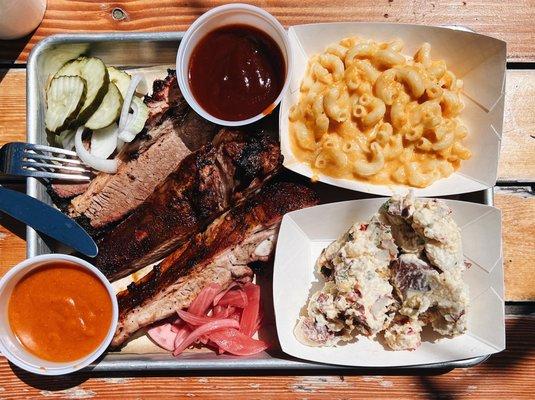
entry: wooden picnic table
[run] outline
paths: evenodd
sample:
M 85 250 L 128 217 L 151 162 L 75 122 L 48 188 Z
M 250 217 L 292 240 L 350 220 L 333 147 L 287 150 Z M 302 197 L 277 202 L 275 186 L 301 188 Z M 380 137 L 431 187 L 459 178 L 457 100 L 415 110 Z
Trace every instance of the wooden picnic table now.
M 242 375 L 225 373 L 201 375 L 191 373 L 139 374 L 96 374 L 85 372 L 59 378 L 34 376 L 15 367 L 0 356 L 0 398 L 53 397 L 75 399 L 105 397 L 116 398 L 179 397 L 200 397 L 253 399 L 320 398 L 462 398 L 533 398 L 535 391 L 535 317 L 532 313 L 535 309 L 535 198 L 533 194 L 535 175 L 535 0 L 494 1 L 490 0 L 333 0 L 326 2 L 315 0 L 248 1 L 263 7 L 276 16 L 284 25 L 333 21 L 374 21 L 442 25 L 462 25 L 475 31 L 508 41 L 508 55 L 504 129 L 499 168 L 498 182 L 494 190 L 495 205 L 502 210 L 507 322 L 507 349 L 477 367 L 423 375 L 394 376 L 379 370 L 375 376 L 350 374 L 339 376 L 300 375 L 289 376 L 273 370 L 258 377 L 246 371 Z M 192 21 L 208 9 L 227 2 L 213 1 L 140 0 L 136 1 L 49 0 L 43 23 L 28 37 L 14 41 L 0 41 L 0 143 L 25 140 L 25 107 L 26 60 L 33 46 L 45 37 L 57 33 L 119 31 L 184 31 Z M 25 258 L 24 228 L 15 224 L 8 224 L 9 230 L 0 225 L 0 275 Z M 0 178 L 0 183 L 24 191 L 24 181 Z

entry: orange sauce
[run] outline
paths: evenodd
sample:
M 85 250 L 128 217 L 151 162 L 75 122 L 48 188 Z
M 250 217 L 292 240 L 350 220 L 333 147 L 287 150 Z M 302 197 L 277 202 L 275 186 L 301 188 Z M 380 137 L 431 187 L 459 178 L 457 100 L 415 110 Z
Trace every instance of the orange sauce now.
M 79 359 L 93 352 L 104 340 L 110 327 L 112 315 L 112 304 L 107 289 L 99 279 L 89 271 L 69 262 L 54 262 L 33 270 L 16 284 L 8 304 L 8 316 L 11 329 L 20 342 L 32 353 L 41 359 L 57 362 L 67 362 Z

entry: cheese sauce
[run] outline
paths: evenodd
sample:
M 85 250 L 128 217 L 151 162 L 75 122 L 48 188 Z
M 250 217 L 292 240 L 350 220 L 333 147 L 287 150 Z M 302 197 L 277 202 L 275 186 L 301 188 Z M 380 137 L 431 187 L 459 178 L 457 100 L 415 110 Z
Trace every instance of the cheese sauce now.
M 110 327 L 112 315 L 112 303 L 106 288 L 98 278 L 89 271 L 68 262 L 54 262 L 35 269 L 16 284 L 9 301 L 8 310 L 9 323 L 14 334 L 29 352 L 42 359 L 57 362 L 65 362 L 77 360 L 93 352 L 104 340 Z
M 218 118 L 229 121 L 245 120 L 261 113 L 268 114 L 274 109 L 273 103 L 280 93 L 284 84 L 286 72 L 286 67 L 282 51 L 271 37 L 259 29 L 245 25 L 230 25 L 221 27 L 209 33 L 197 44 L 192 53 L 189 65 L 189 81 L 193 95 L 200 105 L 209 113 Z

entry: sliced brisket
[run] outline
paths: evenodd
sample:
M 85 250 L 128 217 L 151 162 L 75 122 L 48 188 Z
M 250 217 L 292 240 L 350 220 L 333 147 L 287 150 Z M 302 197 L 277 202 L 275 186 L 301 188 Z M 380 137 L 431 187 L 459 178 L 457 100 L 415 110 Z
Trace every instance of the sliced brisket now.
M 130 215 L 112 230 L 108 232 L 98 241 L 99 253 L 94 260 L 95 265 L 111 280 L 117 279 L 166 256 L 193 234 L 200 231 L 215 218 L 249 193 L 259 188 L 264 181 L 269 178 L 280 169 L 282 162 L 278 141 L 267 137 L 233 131 L 223 130 L 218 136 L 214 145 L 207 145 L 185 158 L 178 168 Z
M 97 235 L 99 230 L 118 222 L 140 205 L 169 174 L 177 168 L 182 159 L 212 140 L 218 129 L 215 125 L 204 120 L 189 107 L 179 92 L 174 72 L 170 71 L 169 77 L 162 81 L 155 81 L 153 95 L 145 98 L 151 113 L 145 129 L 133 142 L 126 145 L 118 155 L 119 165 L 117 174 L 101 173 L 93 179 L 86 191 L 72 200 L 69 209 L 69 216 L 87 221 Z M 194 136 L 195 140 L 190 139 Z
M 146 127 L 151 127 L 157 124 L 165 113 L 171 108 L 175 108 L 180 113 L 184 113 L 187 109 L 189 107 L 185 101 L 179 89 L 175 70 L 168 69 L 168 73 L 164 80 L 155 80 L 153 83 L 152 95 L 146 95 L 144 101 L 149 109 L 149 117 L 146 123 Z
M 119 320 L 112 346 L 119 346 L 138 330 L 160 320 L 171 316 L 179 309 L 187 308 L 203 287 L 211 283 L 218 283 L 224 288 L 228 287 L 232 281 L 249 279 L 253 273 L 246 264 L 259 260 L 264 261 L 269 258 L 274 248 L 279 225 L 283 215 L 289 212 L 317 204 L 317 197 L 311 189 L 301 185 L 283 182 L 266 185 L 259 193 L 253 195 L 217 219 L 203 232 L 191 238 L 182 246 L 164 260 L 138 282 L 130 284 L 126 290 L 118 294 L 119 308 Z
M 62 199 L 69 199 L 79 195 L 83 193 L 87 190 L 89 186 L 89 182 L 79 183 L 73 183 L 55 182 L 51 184 L 50 190 L 59 198 Z

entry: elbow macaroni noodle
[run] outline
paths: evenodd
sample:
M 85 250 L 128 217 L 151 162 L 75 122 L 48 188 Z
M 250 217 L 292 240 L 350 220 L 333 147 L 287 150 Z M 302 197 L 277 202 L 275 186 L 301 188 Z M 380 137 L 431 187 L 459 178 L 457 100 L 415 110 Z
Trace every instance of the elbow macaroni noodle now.
M 325 53 L 311 57 L 301 85 L 299 102 L 290 109 L 290 135 L 294 153 L 299 160 L 308 163 L 315 173 L 323 173 L 333 177 L 364 180 L 376 184 L 399 184 L 417 187 L 425 187 L 457 170 L 462 160 L 470 159 L 471 153 L 462 143 L 468 132 L 458 118 L 463 108 L 460 96 L 463 82 L 447 69 L 444 60 L 431 60 L 431 45 L 423 43 L 412 59 L 402 54 L 403 42 L 398 39 L 384 43 L 350 37 L 328 46 Z

